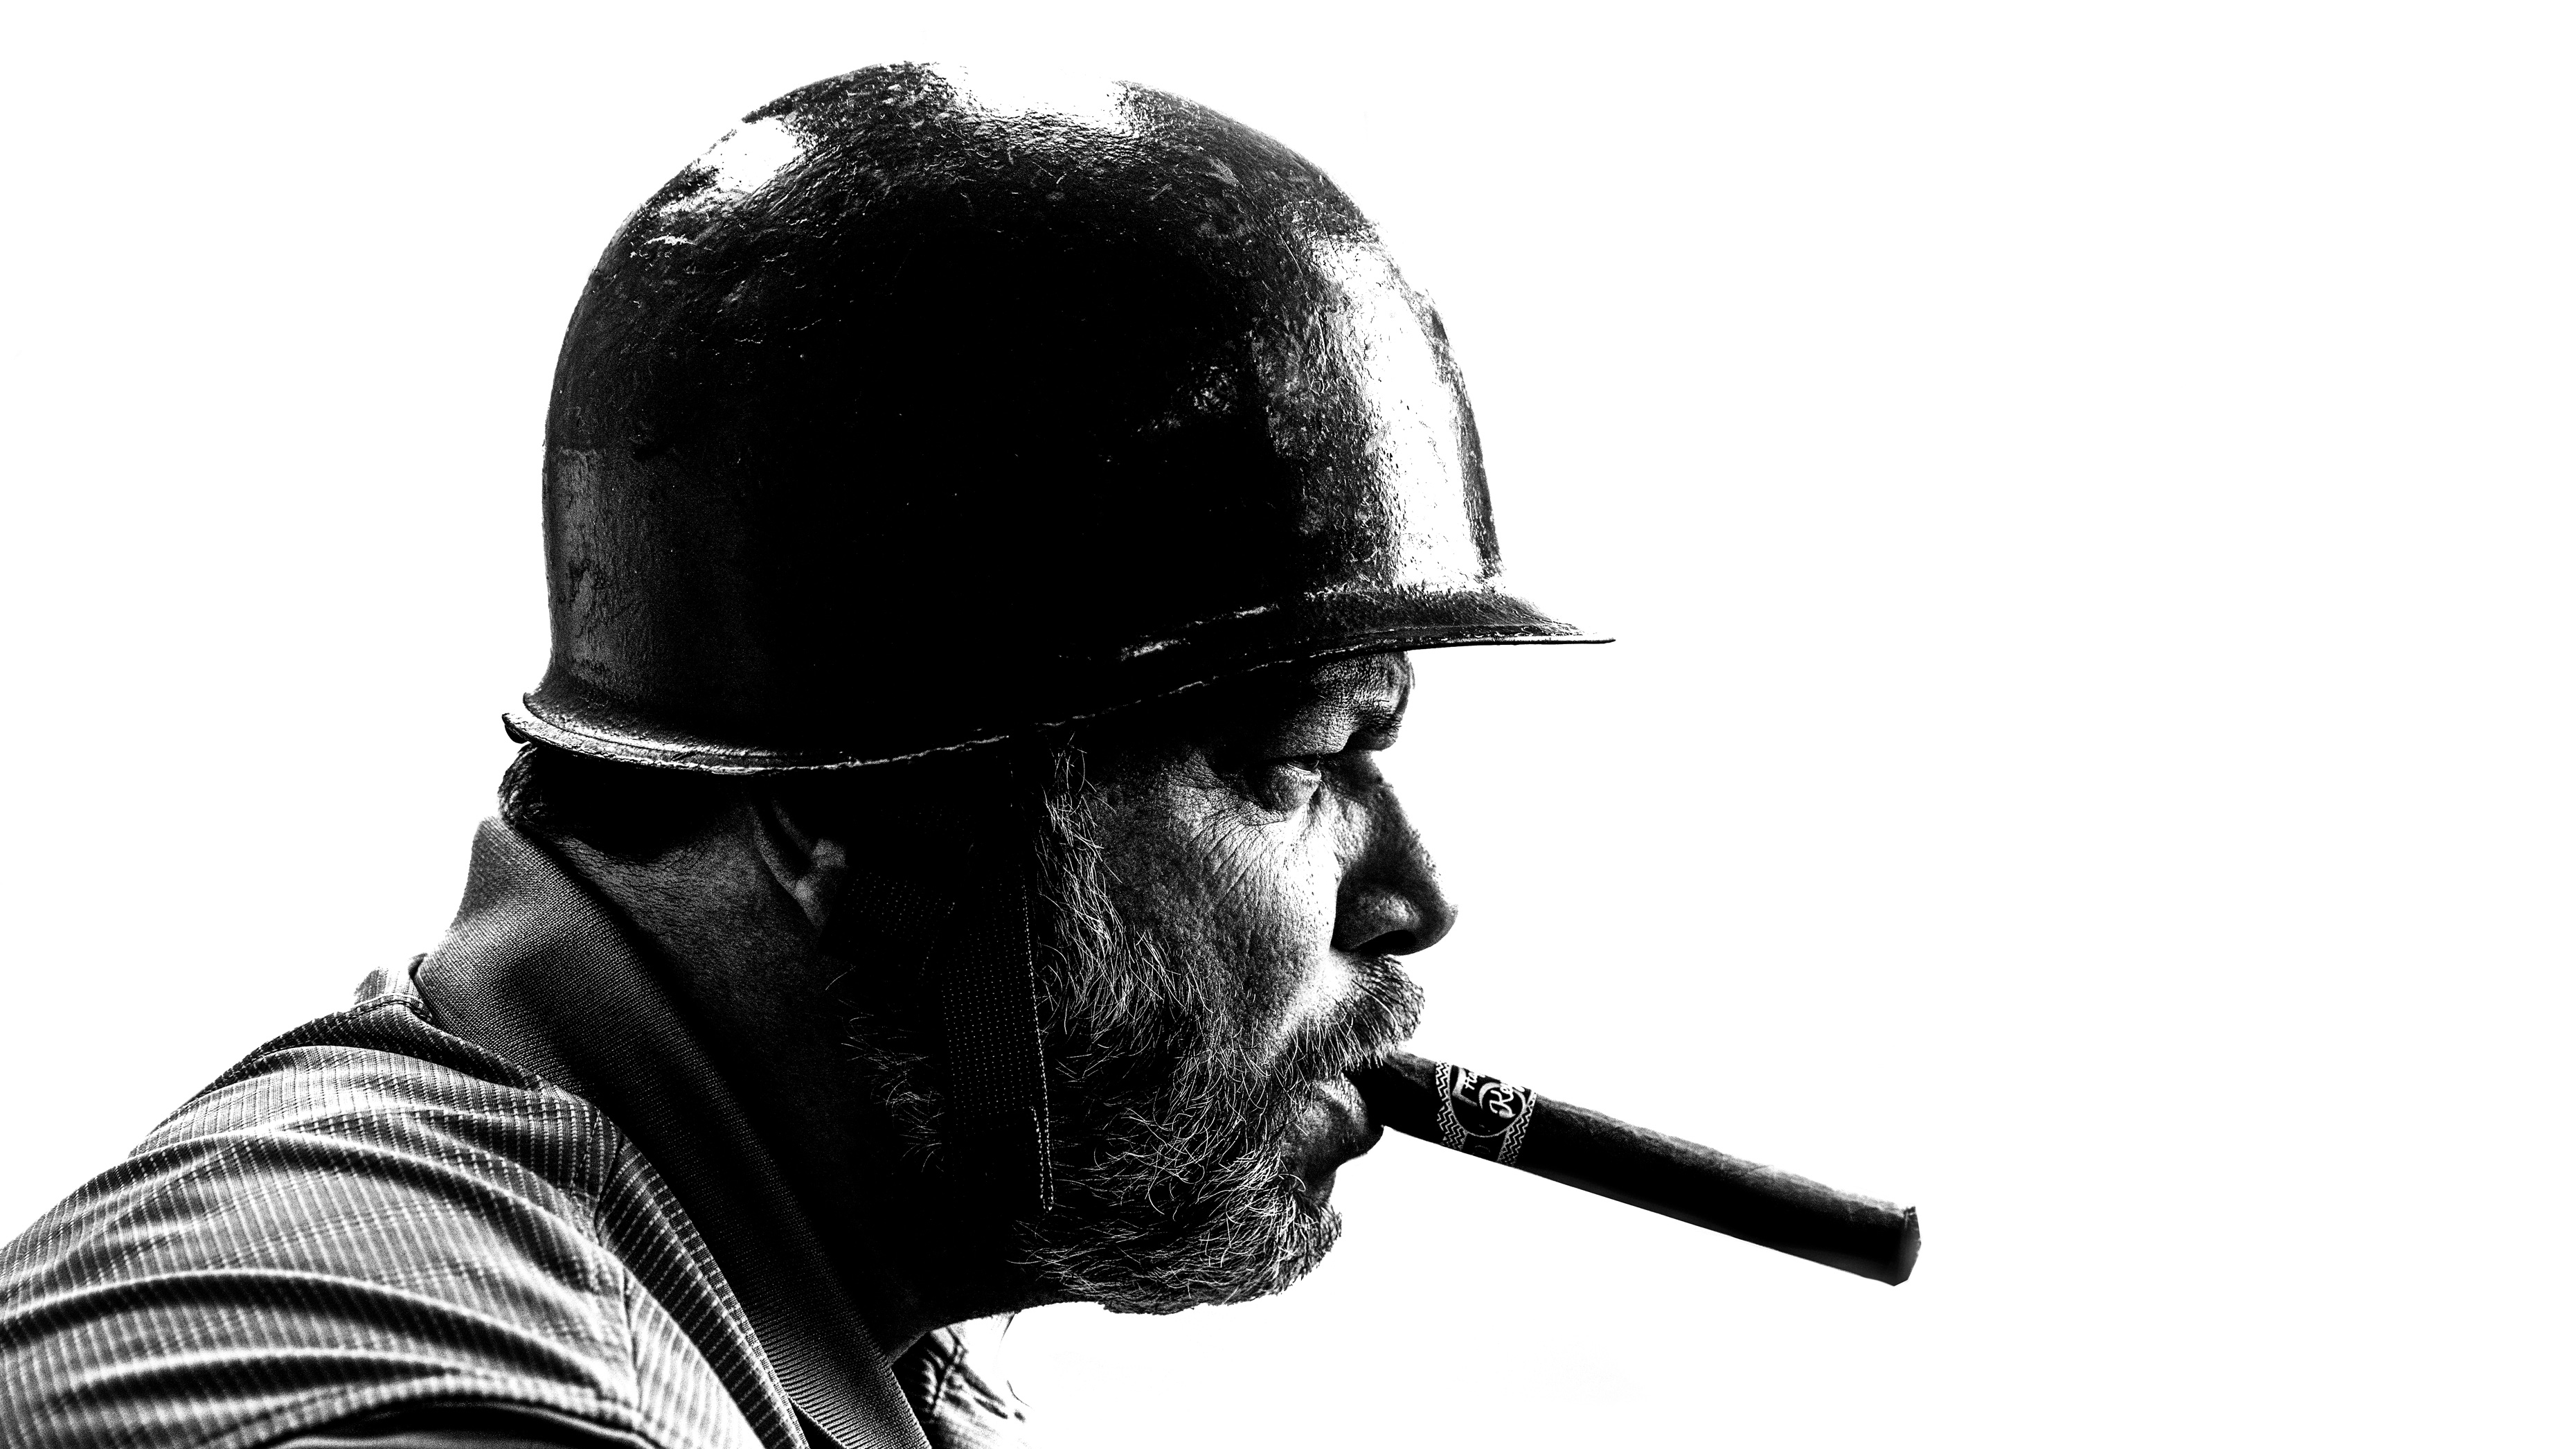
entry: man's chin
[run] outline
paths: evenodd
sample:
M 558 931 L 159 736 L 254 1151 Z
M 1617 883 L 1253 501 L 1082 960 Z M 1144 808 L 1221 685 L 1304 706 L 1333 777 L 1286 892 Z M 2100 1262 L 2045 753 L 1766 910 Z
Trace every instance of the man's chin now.
M 1244 1261 L 1242 1273 L 1227 1293 L 1206 1301 L 1218 1303 L 1246 1302 L 1277 1294 L 1303 1280 L 1323 1259 L 1337 1242 L 1342 1226 L 1340 1214 L 1327 1203 L 1333 1181 L 1328 1170 L 1314 1196 L 1300 1196 L 1294 1225 L 1284 1225 L 1266 1262 Z
M 1047 1284 L 1071 1299 L 1096 1302 L 1116 1313 L 1166 1314 L 1197 1306 L 1249 1301 L 1279 1292 L 1306 1277 L 1338 1239 L 1342 1220 L 1328 1202 L 1333 1172 L 1328 1165 L 1312 1180 L 1274 1158 L 1271 1178 L 1258 1190 L 1245 1183 L 1205 1221 L 1166 1238 L 1150 1231 L 1104 1239 L 1077 1230 L 1033 1251 L 1029 1264 Z

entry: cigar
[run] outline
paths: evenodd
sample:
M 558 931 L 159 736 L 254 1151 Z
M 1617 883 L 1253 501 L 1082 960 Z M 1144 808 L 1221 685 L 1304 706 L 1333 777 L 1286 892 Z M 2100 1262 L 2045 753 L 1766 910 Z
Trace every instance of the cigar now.
M 1352 1075 L 1373 1117 L 1397 1131 L 1698 1226 L 1892 1285 L 1908 1280 L 1920 1247 L 1916 1210 L 1850 1194 L 1531 1092 L 1456 1066 L 1400 1053 Z

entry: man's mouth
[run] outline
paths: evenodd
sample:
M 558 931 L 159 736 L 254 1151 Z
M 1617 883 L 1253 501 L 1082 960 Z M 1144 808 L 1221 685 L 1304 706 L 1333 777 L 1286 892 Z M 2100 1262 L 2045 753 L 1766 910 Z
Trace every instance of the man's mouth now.
M 1338 1074 L 1310 1082 L 1309 1093 L 1322 1105 L 1324 1113 L 1322 1130 L 1317 1134 L 1325 1163 L 1332 1166 L 1364 1154 L 1374 1147 L 1383 1134 L 1383 1127 L 1371 1117 L 1356 1086 L 1348 1075 Z

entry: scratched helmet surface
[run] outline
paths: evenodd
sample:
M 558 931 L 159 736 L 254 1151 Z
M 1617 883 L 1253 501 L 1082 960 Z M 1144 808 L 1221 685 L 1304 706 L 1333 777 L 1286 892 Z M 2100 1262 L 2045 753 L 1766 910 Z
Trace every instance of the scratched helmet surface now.
M 592 756 L 731 773 L 834 768 L 900 759 L 1077 720 L 1270 664 L 1385 650 L 1582 638 L 1505 591 L 1475 427 L 1439 318 L 1399 275 L 1370 225 L 1320 171 L 1270 138 L 1182 98 L 1134 86 L 1008 92 L 956 69 L 906 65 L 866 69 L 804 87 L 753 113 L 630 217 L 591 276 L 563 343 L 546 434 L 545 511 L 553 656 L 544 681 L 509 718 L 519 736 Z

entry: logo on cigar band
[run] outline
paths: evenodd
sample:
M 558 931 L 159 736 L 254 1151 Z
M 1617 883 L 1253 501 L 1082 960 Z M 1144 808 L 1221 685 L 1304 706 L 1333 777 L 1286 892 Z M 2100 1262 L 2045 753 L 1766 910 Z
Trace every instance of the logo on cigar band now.
M 1440 1067 L 1438 1125 L 1444 1145 L 1509 1166 L 1517 1159 L 1537 1099 L 1529 1090 L 1446 1063 Z

